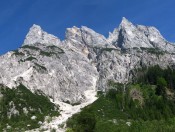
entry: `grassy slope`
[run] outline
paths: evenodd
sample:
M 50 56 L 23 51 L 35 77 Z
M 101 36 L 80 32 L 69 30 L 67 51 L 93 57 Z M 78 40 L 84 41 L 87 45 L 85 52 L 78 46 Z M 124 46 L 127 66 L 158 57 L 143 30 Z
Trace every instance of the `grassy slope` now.
M 127 86 L 127 91 L 123 92 L 116 84 L 113 88 L 115 89 L 109 91 L 106 95 L 100 95 L 99 99 L 92 104 L 84 108 L 83 108 L 81 112 L 75 115 L 67 121 L 67 126 L 72 129 L 68 129 L 69 131 L 80 132 L 85 132 L 83 131 L 90 132 L 116 132 L 120 131 L 124 132 L 129 131 L 137 132 L 164 131 L 175 131 L 175 117 L 174 119 L 175 111 L 175 106 L 174 101 L 167 100 L 161 96 L 156 95 L 156 90 L 154 85 L 131 85 Z M 127 122 L 131 122 L 131 126 L 127 126 Z M 113 90 L 118 88 L 118 90 Z M 133 90 L 134 92 L 136 94 L 133 94 Z
M 0 131 L 8 126 L 7 125 L 11 126 L 11 130 L 16 131 L 20 131 L 25 130 L 32 129 L 36 128 L 40 126 L 38 123 L 39 121 L 43 122 L 45 116 L 54 116 L 59 115 L 58 108 L 57 106 L 56 106 L 52 103 L 50 101 L 42 92 L 39 92 L 33 93 L 24 86 L 22 84 L 15 89 L 13 89 L 5 88 L 1 86 L 0 89 L 0 93 L 4 96 L 1 98 L 0 105 Z M 15 105 L 15 109 L 19 112 L 19 115 L 12 115 L 11 118 L 8 118 L 8 116 L 7 111 L 8 113 L 10 109 L 14 107 Z M 32 115 L 37 117 L 35 120 L 31 120 Z M 24 108 L 26 108 L 28 112 L 26 115 L 23 109 Z M 13 102 L 14 106 L 9 104 L 11 103 L 9 102 Z

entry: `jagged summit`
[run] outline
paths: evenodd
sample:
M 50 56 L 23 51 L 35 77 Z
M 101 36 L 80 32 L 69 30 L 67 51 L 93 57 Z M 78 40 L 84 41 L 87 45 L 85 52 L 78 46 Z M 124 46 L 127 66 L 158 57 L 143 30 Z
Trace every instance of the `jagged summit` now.
M 31 28 L 29 29 L 33 30 L 34 30 L 34 29 L 39 31 L 40 30 L 41 32 L 42 29 L 39 25 L 33 24 Z
M 171 43 L 166 40 L 155 27 L 151 27 L 140 25 L 136 25 L 134 24 L 124 17 L 123 17 L 121 22 L 118 28 L 115 28 L 113 32 L 109 33 L 109 37 L 107 38 L 91 29 L 85 26 L 83 26 L 79 28 L 75 26 L 71 28 L 67 28 L 65 37 L 66 41 L 63 42 L 66 44 L 73 45 L 78 48 L 77 49 L 84 46 L 84 45 L 101 47 L 106 47 L 106 45 L 109 47 L 125 49 L 131 49 L 136 47 L 139 48 L 143 47 L 148 48 L 157 48 L 161 50 L 171 52 L 169 53 L 175 52 L 175 46 Z M 28 35 L 27 33 L 23 46 L 24 45 L 29 45 L 37 43 L 51 45 L 59 45 L 62 43 L 59 38 L 44 31 L 43 31 L 41 27 L 35 24 L 30 28 Z M 65 42 L 69 42 L 70 43 L 65 43 Z
M 120 23 L 132 23 L 130 22 L 129 22 L 128 18 L 127 20 L 126 17 L 122 17 L 122 22 Z
M 85 26 L 81 26 L 81 28 L 79 28 L 74 26 L 71 28 L 67 28 L 66 33 L 66 40 L 69 41 L 70 41 L 75 44 L 81 44 L 88 46 L 92 46 L 93 48 L 93 46 L 102 47 L 106 47 L 107 44 L 109 47 L 113 46 L 111 47 L 115 47 L 108 43 L 107 39 L 102 35 L 89 28 Z M 78 47 L 76 45 L 74 46 Z
M 85 26 L 83 26 L 81 27 L 82 35 L 82 36 L 88 46 L 89 45 L 103 46 L 107 44 L 107 42 L 106 38 L 102 35 L 89 28 Z
M 48 32 L 43 31 L 41 27 L 38 25 L 34 24 L 30 29 L 27 35 L 26 36 L 25 41 L 24 39 L 24 44 L 22 45 L 29 45 L 38 43 L 42 44 L 55 45 L 59 45 L 60 43 L 60 38 L 59 40 L 56 36 L 46 33 Z
M 141 25 L 136 25 L 131 22 L 124 17 L 123 18 L 119 26 L 119 28 L 114 29 L 113 33 L 110 33 L 109 35 L 108 42 L 123 49 L 131 49 L 136 47 L 137 48 L 145 47 L 146 48 L 154 48 L 173 53 L 175 52 L 175 46 L 171 43 L 164 39 L 160 32 L 154 27 L 145 26 Z
M 66 31 L 65 37 L 66 39 L 70 39 L 82 41 L 81 38 L 81 33 L 80 28 L 79 28 L 75 26 L 71 27 L 73 28 L 67 28 Z
M 129 20 L 124 17 L 123 17 L 121 22 L 119 26 L 119 28 L 131 27 L 134 26 Z

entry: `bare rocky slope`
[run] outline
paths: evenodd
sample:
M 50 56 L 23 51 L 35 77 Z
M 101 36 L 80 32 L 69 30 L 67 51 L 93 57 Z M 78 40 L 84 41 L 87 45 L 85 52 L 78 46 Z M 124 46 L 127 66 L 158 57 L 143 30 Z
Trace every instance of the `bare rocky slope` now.
M 84 26 L 80 28 L 76 27 L 68 28 L 66 31 L 66 39 L 62 41 L 53 35 L 49 34 L 42 30 L 40 26 L 36 25 L 32 26 L 24 41 L 24 43 L 20 48 L 15 51 L 11 51 L 1 56 L 0 57 L 0 83 L 12 88 L 22 84 L 32 91 L 39 89 L 55 101 L 61 101 L 73 104 L 81 103 L 86 100 L 85 91 L 90 90 L 98 91 L 99 90 L 105 91 L 109 80 L 121 83 L 127 83 L 132 80 L 135 74 L 135 69 L 156 65 L 158 65 L 163 68 L 170 67 L 174 67 L 175 61 L 175 46 L 163 38 L 159 31 L 154 27 L 150 27 L 139 25 L 134 25 L 125 18 L 123 18 L 119 28 L 114 29 L 114 33 L 110 33 L 108 38 L 106 38 L 102 35 Z

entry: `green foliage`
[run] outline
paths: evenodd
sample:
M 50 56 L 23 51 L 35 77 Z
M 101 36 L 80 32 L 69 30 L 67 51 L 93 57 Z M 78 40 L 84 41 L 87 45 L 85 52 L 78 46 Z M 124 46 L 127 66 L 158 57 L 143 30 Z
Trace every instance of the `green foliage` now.
M 159 86 L 166 87 L 167 85 L 167 84 L 166 80 L 162 77 L 158 77 L 157 80 L 157 85 L 161 85 Z
M 114 50 L 114 51 L 119 50 L 114 48 L 109 48 L 106 46 L 105 48 L 97 47 L 90 47 L 94 49 L 93 50 L 95 53 L 100 54 L 106 51 L 106 52 L 110 52 Z
M 59 53 L 65 53 L 64 50 L 54 45 L 50 46 L 48 46 L 46 47 L 52 50 L 56 50 L 58 54 Z
M 50 132 L 56 132 L 56 129 L 53 128 L 53 130 L 52 128 Z
M 67 128 L 66 132 L 74 132 L 71 128 Z
M 37 63 L 33 63 L 35 64 L 34 68 L 41 70 L 47 71 L 47 68 Z
M 157 48 L 149 48 L 141 47 L 141 51 L 142 50 L 148 51 L 146 52 L 149 53 L 159 55 L 163 55 L 167 52 L 161 50 Z
M 23 61 L 28 61 L 37 60 L 35 57 L 34 57 L 31 56 L 27 58 Z
M 24 48 L 34 50 L 40 50 L 40 48 L 30 45 L 25 45 L 20 48 Z
M 166 89 L 171 89 L 169 90 L 174 91 L 175 89 L 175 70 L 168 67 L 167 69 L 162 69 L 157 65 L 152 67 L 151 67 L 140 70 L 136 70 L 137 76 L 135 79 L 137 81 L 134 81 L 138 83 L 147 84 L 156 85 L 157 89 L 157 91 L 156 89 L 158 95 L 166 96 L 165 95 L 166 93 Z
M 156 93 L 159 95 L 165 96 L 166 92 L 165 86 L 166 88 L 167 84 L 166 80 L 162 77 L 158 77 L 157 80 L 157 86 Z
M 19 56 L 23 56 L 24 54 L 24 53 L 17 51 L 19 50 L 14 50 L 13 53 L 14 51 L 13 55 Z
M 0 125 L 0 130 L 1 132 L 3 128 L 6 128 L 6 124 L 7 124 L 12 127 L 13 131 L 17 131 L 33 129 L 39 127 L 38 121 L 44 122 L 44 117 L 48 115 L 52 117 L 53 116 L 57 116 L 59 115 L 58 111 L 58 107 L 56 106 L 52 103 L 50 101 L 42 92 L 38 91 L 35 93 L 33 93 L 24 86 L 22 85 L 21 85 L 16 88 L 13 89 L 5 88 L 1 86 L 0 89 L 0 93 L 3 95 L 2 102 L 0 102 Z M 15 109 L 20 113 L 16 115 L 12 115 L 11 117 L 7 116 L 9 115 L 8 113 L 15 105 Z M 35 120 L 31 120 L 32 115 L 37 117 Z M 10 105 L 11 103 L 9 102 L 13 102 L 14 106 Z M 25 113 L 24 108 L 29 112 Z
M 49 57 L 54 55 L 58 56 L 58 54 L 54 52 L 52 52 L 40 51 L 40 55 Z M 62 52 L 61 51 L 61 53 L 62 53 Z
M 47 46 L 47 48 L 51 50 L 50 52 L 44 51 L 37 47 L 29 45 L 25 45 L 22 47 L 21 48 L 34 50 L 39 51 L 40 51 L 40 55 L 46 56 L 51 57 L 49 56 L 56 55 L 62 53 L 64 53 L 64 50 L 58 47 L 53 45 L 51 46 Z
M 27 61 L 38 60 L 34 57 L 31 56 L 23 60 L 22 59 L 18 62 L 23 62 Z
M 47 56 L 49 57 L 53 55 L 54 54 L 56 53 L 52 52 L 40 51 L 40 55 Z
M 108 85 L 111 89 L 105 94 L 100 94 L 99 98 L 92 104 L 82 109 L 80 113 L 73 115 L 67 122 L 67 126 L 72 130 L 78 132 L 90 131 L 93 132 L 105 132 L 124 131 L 122 132 L 129 131 L 137 132 L 157 131 L 161 130 L 162 131 L 171 131 L 175 130 L 174 124 L 175 118 L 172 117 L 175 115 L 175 105 L 173 101 L 168 99 L 161 94 L 159 95 L 156 94 L 157 86 L 148 84 L 143 84 L 127 85 L 125 86 L 126 90 L 123 91 L 124 85 L 109 81 Z M 167 84 L 164 78 L 158 78 L 156 82 L 157 84 L 165 87 Z M 131 126 L 127 125 L 128 121 Z
M 110 52 L 117 49 L 113 48 L 103 48 L 102 47 L 101 52 L 106 51 Z
M 47 56 L 49 57 L 54 55 L 58 56 L 56 55 L 64 53 L 64 50 L 58 47 L 53 45 L 54 46 L 48 46 L 46 47 L 52 51 L 46 52 L 47 51 L 42 51 L 41 49 L 40 54 L 40 55 Z

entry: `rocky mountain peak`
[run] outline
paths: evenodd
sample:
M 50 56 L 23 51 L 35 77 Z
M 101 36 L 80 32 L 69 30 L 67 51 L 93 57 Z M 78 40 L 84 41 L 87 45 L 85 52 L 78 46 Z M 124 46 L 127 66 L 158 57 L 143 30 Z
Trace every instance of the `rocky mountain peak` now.
M 118 42 L 119 32 L 118 28 L 115 28 L 113 32 L 109 32 L 109 37 L 107 39 L 108 43 L 113 45 L 117 46 Z
M 135 25 L 127 19 L 124 16 L 118 28 L 115 28 L 113 32 L 109 33 L 109 37 L 107 39 L 102 35 L 89 28 L 85 26 L 83 26 L 80 28 L 74 26 L 71 28 L 67 28 L 66 33 L 66 40 L 70 45 L 74 45 L 76 48 L 81 47 L 85 45 L 93 47 L 95 46 L 98 47 L 106 47 L 106 46 L 115 48 L 128 49 L 135 48 L 133 47 L 139 48 L 143 47 L 148 48 L 157 48 L 161 50 L 175 53 L 175 46 L 171 43 L 166 40 L 155 27 L 151 27 L 140 25 Z M 43 30 L 40 26 L 34 24 L 30 29 L 28 34 L 27 34 L 23 45 L 29 45 L 38 43 L 42 44 L 53 45 L 60 45 L 62 42 L 56 36 L 49 34 Z
M 60 43 L 60 38 L 59 40 L 56 36 L 46 33 L 48 32 L 43 31 L 41 27 L 35 24 L 30 28 L 30 29 L 27 35 L 26 36 L 25 41 L 24 39 L 24 44 L 22 45 L 30 45 L 38 43 L 42 44 L 53 45 L 59 45 Z
M 79 28 L 75 26 L 71 27 L 73 28 L 67 28 L 66 31 L 66 39 L 69 39 L 80 40 L 81 36 L 81 33 L 80 28 Z
M 82 44 L 87 46 L 94 47 L 106 47 L 107 44 L 110 47 L 115 47 L 111 45 L 110 45 L 107 40 L 104 36 L 85 26 L 83 26 L 80 28 L 79 28 L 75 26 L 71 28 L 67 28 L 66 33 L 66 40 L 70 41 L 74 44 L 73 45 L 77 47 L 79 43 L 81 46 Z
M 123 33 L 127 36 L 134 37 L 135 34 L 134 33 L 135 29 L 136 31 L 136 26 L 129 21 L 124 17 L 123 18 L 119 26 L 119 32 L 122 32 Z
M 119 28 L 125 28 L 134 26 L 129 20 L 124 17 L 123 17 L 121 22 Z
M 30 27 L 31 32 L 32 30 L 38 32 L 36 31 L 40 31 L 41 33 L 42 29 L 39 25 L 33 24 L 31 28 Z
M 119 26 L 119 28 L 117 28 L 113 31 L 114 32 L 109 34 L 108 42 L 123 49 L 131 49 L 135 47 L 138 48 L 144 47 L 145 48 L 154 48 L 173 53 L 175 52 L 175 46 L 171 43 L 164 39 L 160 32 L 154 27 L 150 26 L 136 25 L 132 24 L 132 22 L 128 21 L 124 16 Z
M 102 35 L 89 28 L 85 26 L 82 26 L 81 29 L 83 41 L 84 41 L 86 45 L 93 46 L 102 47 L 106 45 L 107 43 L 108 45 L 107 39 Z

